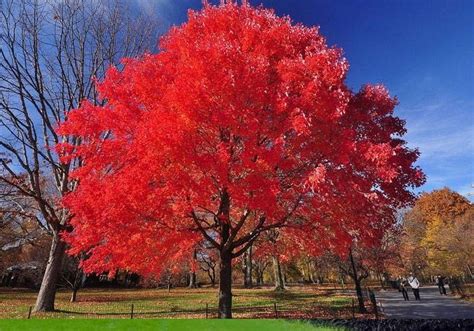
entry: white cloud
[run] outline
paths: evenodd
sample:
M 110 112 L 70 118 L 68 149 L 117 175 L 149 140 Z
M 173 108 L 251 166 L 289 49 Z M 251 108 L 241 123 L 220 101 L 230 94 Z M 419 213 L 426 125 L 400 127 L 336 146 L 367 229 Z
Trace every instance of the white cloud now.
M 418 105 L 408 108 L 401 108 L 397 110 L 397 114 L 406 119 L 408 131 L 406 138 L 410 146 L 415 147 L 419 147 L 423 159 L 445 159 L 457 156 L 464 156 L 474 158 L 474 106 L 468 103 L 457 101 L 459 102 L 438 101 L 430 104 L 422 105 Z M 454 108 L 456 111 L 449 111 Z
M 439 97 L 428 95 L 416 97 L 417 100 L 408 105 L 402 105 L 396 109 L 396 114 L 407 121 L 407 133 L 405 137 L 410 147 L 418 147 L 421 153 L 418 163 L 427 174 L 427 183 L 420 189 L 428 191 L 446 186 L 466 196 L 470 189 L 470 185 L 474 183 L 474 101 L 470 101 L 451 99 L 445 96 Z M 474 200 L 474 196 L 469 196 L 470 200 Z

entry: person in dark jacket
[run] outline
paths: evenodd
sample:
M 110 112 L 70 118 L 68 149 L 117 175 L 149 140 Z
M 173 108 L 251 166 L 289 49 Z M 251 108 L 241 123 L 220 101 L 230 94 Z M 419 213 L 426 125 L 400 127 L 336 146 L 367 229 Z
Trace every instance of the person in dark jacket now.
M 400 281 L 400 285 L 399 289 L 402 294 L 405 301 L 409 301 L 408 290 L 407 292 L 408 283 L 406 279 L 405 278 L 401 278 Z
M 439 274 L 436 278 L 437 285 L 440 293 L 442 295 L 447 295 L 446 290 L 444 284 L 445 286 L 445 277 L 443 277 L 440 275 Z

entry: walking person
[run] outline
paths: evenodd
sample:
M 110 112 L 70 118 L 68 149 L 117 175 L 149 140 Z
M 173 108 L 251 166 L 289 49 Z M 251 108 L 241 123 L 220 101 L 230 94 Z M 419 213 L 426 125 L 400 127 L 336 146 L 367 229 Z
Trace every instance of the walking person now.
M 409 301 L 409 298 L 407 288 L 408 284 L 406 279 L 405 278 L 401 278 L 399 282 L 400 283 L 399 288 L 400 292 L 402 292 L 403 297 L 405 301 Z
M 439 274 L 436 278 L 436 282 L 440 293 L 442 295 L 447 295 L 446 290 L 444 284 L 445 286 L 445 277 L 443 277 L 440 275 Z
M 408 279 L 408 282 L 412 289 L 415 299 L 416 300 L 420 300 L 419 290 L 420 284 L 420 283 L 413 273 L 410 273 L 410 275 Z

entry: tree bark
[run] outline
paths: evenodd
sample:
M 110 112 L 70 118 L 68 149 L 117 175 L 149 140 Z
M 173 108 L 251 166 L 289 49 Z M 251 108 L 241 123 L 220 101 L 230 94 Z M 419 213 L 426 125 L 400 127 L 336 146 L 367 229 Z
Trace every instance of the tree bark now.
M 255 267 L 256 279 L 256 285 L 259 286 L 263 285 L 263 275 L 264 271 L 261 264 L 260 263 L 256 263 Z
M 303 282 L 308 283 L 314 283 L 311 275 L 311 271 L 310 269 L 309 262 L 303 261 L 303 264 L 301 270 L 303 278 Z
M 232 294 L 231 290 L 232 282 L 232 266 L 231 264 L 232 260 L 231 253 L 223 251 L 220 255 L 220 268 L 219 291 L 218 316 L 218 318 L 232 318 Z
M 317 281 L 318 285 L 323 285 L 324 281 L 324 277 L 322 276 L 317 276 Z
M 189 288 L 197 288 L 197 278 L 195 269 L 197 262 L 197 251 L 198 250 L 194 249 L 193 254 L 193 258 L 189 275 L 190 278 L 189 283 Z
M 283 273 L 282 275 L 281 265 L 278 257 L 274 256 L 272 257 L 274 270 L 275 290 L 283 290 L 285 289 L 284 284 Z
M 172 278 L 170 274 L 167 278 L 167 285 L 168 293 L 170 293 L 172 285 L 171 278 Z
M 79 273 L 77 275 L 76 273 L 76 278 L 73 284 L 72 292 L 70 302 L 76 302 L 77 300 L 77 294 L 79 290 L 79 289 L 83 288 L 87 278 L 87 276 L 83 271 L 79 269 L 77 272 Z
M 78 288 L 74 288 L 72 292 L 70 301 L 71 303 L 76 302 L 77 296 Z
M 362 291 L 360 279 L 356 278 L 354 280 L 356 292 L 358 300 L 359 310 L 360 313 L 366 313 L 367 311 L 364 304 L 363 294 Z
M 36 302 L 34 310 L 36 312 L 54 311 L 54 306 L 57 282 L 61 268 L 66 246 L 64 242 L 60 240 L 59 235 L 55 230 L 53 237 L 47 265 L 44 274 L 39 293 Z
M 194 271 L 190 271 L 189 276 L 190 280 L 189 278 L 189 288 L 197 288 L 196 273 Z
M 244 284 L 245 288 L 252 288 L 253 286 L 252 273 L 252 246 L 249 246 L 249 247 L 244 257 L 245 263 L 245 273 L 244 278 L 245 276 Z
M 212 288 L 213 287 L 215 287 L 215 269 L 211 269 L 208 273 L 210 280 Z
M 359 310 L 360 313 L 367 313 L 367 311 L 364 304 L 364 300 L 361 285 L 360 279 L 358 276 L 357 270 L 353 256 L 352 251 L 351 249 L 349 255 L 352 269 L 353 273 L 352 277 L 354 281 L 355 285 L 356 292 L 358 300 Z
M 308 265 L 309 280 L 312 284 L 316 284 L 317 282 L 314 275 L 314 271 L 312 267 L 312 262 L 309 262 Z

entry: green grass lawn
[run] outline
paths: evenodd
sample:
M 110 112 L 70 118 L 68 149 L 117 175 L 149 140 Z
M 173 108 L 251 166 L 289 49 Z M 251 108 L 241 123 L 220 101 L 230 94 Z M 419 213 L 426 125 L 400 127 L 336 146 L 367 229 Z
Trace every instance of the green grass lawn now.
M 70 293 L 66 291 L 58 291 L 56 303 L 57 312 L 32 314 L 32 318 L 36 319 L 51 318 L 73 318 L 77 319 L 90 318 L 130 318 L 131 305 L 134 304 L 134 318 L 205 318 L 206 303 L 209 308 L 208 318 L 216 318 L 217 306 L 217 288 L 201 288 L 197 289 L 177 288 L 168 293 L 166 289 L 136 289 L 132 290 L 118 289 L 84 289 L 78 293 L 77 302 L 73 303 L 69 302 Z M 237 288 L 233 289 L 233 298 L 234 318 L 348 318 L 352 317 L 352 297 L 348 295 L 338 294 L 312 286 L 292 287 L 286 292 L 275 292 L 271 288 L 251 289 L 245 289 Z M 8 289 L 0 289 L 0 318 L 27 318 L 29 307 L 34 305 L 36 293 L 32 291 Z M 278 316 L 275 316 L 274 306 L 276 302 Z
M 44 330 L 85 330 L 89 331 L 98 330 L 179 330 L 193 331 L 195 330 L 224 331 L 256 330 L 261 331 L 303 331 L 326 330 L 336 330 L 335 327 L 316 325 L 301 321 L 273 320 L 200 320 L 196 319 L 192 320 L 177 319 L 173 320 L 156 319 L 152 320 L 112 320 L 108 319 L 100 320 L 67 320 L 59 319 L 50 320 L 0 320 L 0 330 L 33 330 L 37 331 Z

